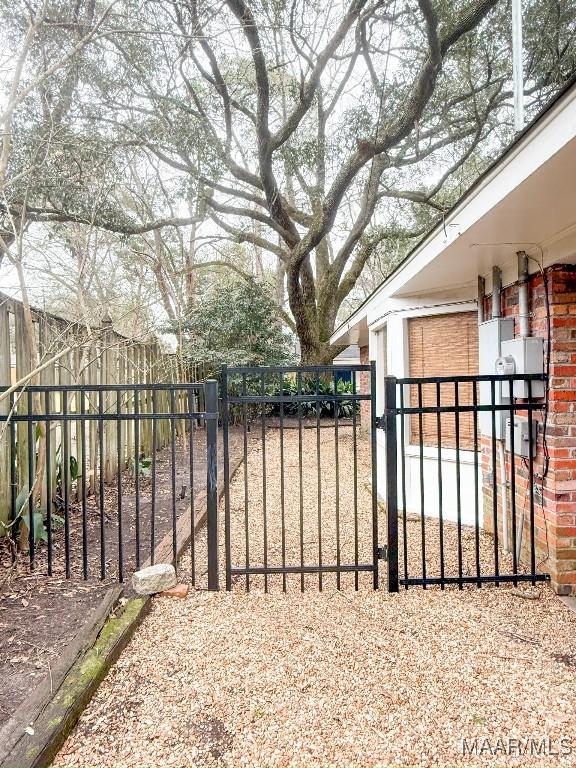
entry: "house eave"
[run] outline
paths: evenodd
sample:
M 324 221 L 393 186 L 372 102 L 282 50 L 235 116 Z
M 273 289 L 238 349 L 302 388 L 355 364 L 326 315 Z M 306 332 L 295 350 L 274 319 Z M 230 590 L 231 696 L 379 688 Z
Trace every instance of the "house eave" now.
M 550 125 L 564 120 L 556 138 L 558 146 L 548 148 L 548 154 L 541 162 L 546 162 L 556 151 L 565 146 L 576 136 L 576 76 L 567 85 L 515 140 L 506 150 L 474 183 L 446 215 L 413 249 L 402 263 L 364 301 L 350 317 L 336 329 L 331 338 L 333 343 L 338 343 L 355 333 L 368 335 L 369 319 L 372 307 L 387 297 L 412 295 L 439 290 L 439 286 L 427 281 L 422 271 L 460 238 L 464 231 L 459 222 L 465 212 L 471 213 L 474 205 L 509 167 L 518 162 L 519 155 L 529 155 L 531 145 L 543 144 L 541 137 L 545 131 L 551 132 Z M 502 253 L 506 249 L 510 252 L 510 243 L 502 243 L 507 248 L 488 253 L 466 251 L 465 257 L 469 259 L 469 266 L 480 274 L 510 254 Z M 477 221 L 483 216 L 488 216 L 493 208 L 503 201 L 499 197 L 493 205 L 478 213 Z M 464 280 L 452 283 L 449 287 L 453 289 L 466 285 L 470 288 L 470 276 L 466 275 Z M 525 180 L 529 172 L 521 178 L 522 171 L 520 167 L 518 184 Z M 467 230 L 476 222 L 472 220 L 466 223 Z M 419 273 L 420 279 L 410 283 Z M 522 247 L 522 243 L 514 243 L 513 246 Z M 569 110 L 569 114 L 562 116 L 564 110 Z M 533 173 L 540 168 L 536 163 Z

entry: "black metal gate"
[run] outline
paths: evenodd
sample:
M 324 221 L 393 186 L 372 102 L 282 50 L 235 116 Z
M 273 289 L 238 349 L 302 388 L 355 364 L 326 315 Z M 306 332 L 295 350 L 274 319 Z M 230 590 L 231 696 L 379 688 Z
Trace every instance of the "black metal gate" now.
M 225 515 L 224 521 L 226 589 L 242 583 L 247 590 L 256 585 L 267 591 L 275 585 L 286 591 L 289 584 L 298 584 L 301 590 L 313 586 L 321 590 L 327 585 L 358 587 L 366 581 L 377 589 L 379 576 L 376 434 L 372 428 L 369 446 L 360 439 L 360 407 L 365 404 L 365 417 L 375 422 L 375 370 L 373 365 L 344 366 L 242 367 L 223 369 L 221 381 L 224 454 Z M 231 466 L 232 442 L 240 447 L 240 466 Z M 359 465 L 366 466 L 366 450 L 369 455 L 369 492 Z M 360 377 L 365 377 L 369 386 L 360 388 Z M 346 489 L 340 481 L 346 473 Z
M 384 378 L 385 404 L 384 415 L 377 425 L 385 430 L 386 502 L 389 569 L 388 590 L 397 592 L 399 587 L 419 586 L 476 585 L 543 581 L 547 576 L 537 572 L 535 510 L 537 493 L 542 494 L 546 452 L 544 439 L 539 476 L 535 472 L 539 426 L 545 407 L 545 398 L 532 396 L 537 387 L 544 391 L 545 377 L 538 375 L 506 375 L 420 378 Z

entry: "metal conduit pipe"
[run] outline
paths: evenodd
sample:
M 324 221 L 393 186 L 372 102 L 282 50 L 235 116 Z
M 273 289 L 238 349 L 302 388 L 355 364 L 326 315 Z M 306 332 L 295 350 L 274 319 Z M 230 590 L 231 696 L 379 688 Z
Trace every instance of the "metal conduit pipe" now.
M 500 471 L 500 479 L 502 502 L 502 516 L 503 536 L 502 545 L 505 552 L 510 552 L 509 534 L 508 527 L 508 503 L 507 492 L 508 488 L 507 477 L 506 461 L 505 444 L 504 440 L 498 440 Z M 514 467 L 510 469 L 514 472 Z
M 492 318 L 497 318 L 501 317 L 501 301 L 502 281 L 502 277 L 500 268 L 494 265 L 492 272 Z
M 530 336 L 529 289 L 528 257 L 525 251 L 517 251 L 518 265 L 519 303 L 519 335 L 524 338 Z M 520 520 L 517 529 L 518 533 L 517 538 L 516 557 L 518 563 L 520 561 L 524 525 L 525 513 L 523 508 L 520 516 Z M 514 467 L 510 469 L 514 472 Z
M 528 258 L 525 251 L 517 251 L 518 264 L 519 308 L 518 312 L 519 330 L 519 337 L 524 338 L 530 335 L 530 320 L 529 307 L 528 284 L 529 275 L 528 270 Z M 505 447 L 503 439 L 499 443 L 500 478 L 502 502 L 503 548 L 506 552 L 510 551 L 508 524 L 508 488 Z M 523 522 L 522 518 L 518 540 L 518 550 L 521 546 Z M 514 472 L 516 468 L 511 466 L 510 471 Z
M 498 440 L 498 453 L 500 468 L 500 484 L 502 503 L 502 518 L 503 540 L 502 542 L 504 551 L 509 552 L 508 517 L 507 482 L 506 464 L 505 445 L 504 440 Z M 497 318 L 501 317 L 501 306 L 502 276 L 500 268 L 494 265 L 492 272 L 492 317 Z M 496 473 L 496 467 L 493 467 L 493 472 Z
M 484 320 L 484 311 L 485 289 L 485 281 L 484 277 L 479 275 L 477 284 L 478 286 L 477 292 L 478 312 L 478 324 L 481 324 Z
M 529 307 L 528 284 L 529 275 L 528 272 L 528 258 L 525 251 L 517 251 L 518 263 L 519 306 L 519 335 L 523 338 L 530 336 L 530 318 Z

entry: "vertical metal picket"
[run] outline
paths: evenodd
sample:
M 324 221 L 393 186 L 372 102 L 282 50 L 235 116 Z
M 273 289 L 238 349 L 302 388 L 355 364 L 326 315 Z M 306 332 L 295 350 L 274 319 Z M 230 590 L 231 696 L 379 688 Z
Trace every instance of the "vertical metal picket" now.
M 231 560 L 231 534 L 230 527 L 231 523 L 230 510 L 230 491 L 229 484 L 230 480 L 229 457 L 229 439 L 228 386 L 228 377 L 227 366 L 223 365 L 221 372 L 221 393 L 222 415 L 223 453 L 223 457 L 225 517 L 225 568 L 226 590 L 230 591 L 232 587 Z
M 377 470 L 377 412 L 376 389 L 377 385 L 376 376 L 376 365 L 375 361 L 371 361 L 370 366 L 370 389 L 371 431 L 370 435 L 371 443 L 371 460 L 372 526 L 373 562 L 374 563 L 373 580 L 373 589 L 379 589 L 379 537 L 378 514 L 378 493 Z M 354 378 L 357 375 L 353 373 Z
M 218 402 L 218 385 L 216 380 L 207 379 L 204 386 L 206 418 L 207 462 L 207 482 L 206 486 L 207 524 L 208 574 L 208 590 L 213 591 L 219 591 L 218 522 L 217 460 Z
M 397 466 L 397 428 L 396 421 L 397 417 L 396 396 L 397 378 L 392 376 L 385 376 L 384 380 L 386 453 L 386 497 L 388 558 L 388 592 L 399 592 L 398 561 L 398 537 Z
M 536 582 L 548 580 L 548 575 L 537 571 L 537 553 L 535 537 L 531 535 L 527 567 L 521 570 L 518 549 L 523 523 L 519 523 L 520 533 L 516 530 L 517 456 L 513 430 L 509 430 L 506 449 L 509 454 L 512 519 L 512 539 L 517 543 L 512 558 L 511 574 L 506 572 L 507 565 L 500 555 L 499 507 L 496 440 L 497 419 L 503 411 L 510 413 L 509 422 L 513 423 L 517 414 L 526 411 L 528 452 L 522 463 L 522 470 L 526 475 L 531 519 L 535 510 L 534 489 L 534 453 L 533 412 L 544 408 L 544 401 L 532 396 L 532 381 L 544 380 L 544 376 L 531 374 L 508 376 L 494 374 L 429 377 L 384 378 L 385 392 L 385 405 L 382 418 L 377 419 L 377 427 L 386 431 L 386 447 L 389 591 L 396 591 L 398 585 L 423 587 L 455 585 L 460 589 L 469 583 L 479 587 L 485 584 L 499 585 L 503 583 Z M 435 458 L 437 465 L 440 574 L 428 572 L 426 545 L 435 543 L 426 536 L 427 495 L 422 491 L 425 476 L 424 457 L 424 417 L 436 415 L 436 442 Z M 452 564 L 452 573 L 447 573 L 449 565 L 445 557 L 446 546 L 452 542 L 446 536 L 446 505 L 443 490 L 444 482 L 442 474 L 443 419 L 454 416 L 455 459 L 456 479 L 455 518 L 448 523 L 455 535 L 456 568 Z M 414 520 L 412 543 L 414 563 L 421 548 L 421 574 L 408 573 L 408 548 L 407 504 L 405 484 L 406 468 L 406 455 L 404 443 L 404 418 L 417 416 L 417 449 L 414 473 L 419 480 L 411 502 L 419 515 Z M 492 499 L 488 497 L 491 510 L 493 566 L 481 560 L 480 535 L 482 530 L 481 509 L 479 496 L 481 444 L 478 416 L 486 413 L 492 428 L 485 435 L 486 458 L 491 460 L 490 472 L 484 472 L 484 483 L 490 486 Z M 403 576 L 398 580 L 398 537 L 397 460 L 400 464 L 403 543 Z M 461 450 L 474 452 L 469 465 L 473 467 L 474 477 L 468 490 L 461 475 Z M 473 531 L 463 531 L 472 521 L 462 519 L 463 495 L 473 489 Z M 472 430 L 471 445 L 462 446 L 462 414 L 471 414 Z M 528 397 L 519 402 L 513 397 L 515 381 L 527 382 Z M 496 385 L 504 382 L 508 385 L 509 402 L 500 404 L 496 397 Z M 418 404 L 404 404 L 404 387 L 416 388 Z M 488 384 L 490 392 L 487 402 L 480 402 L 477 387 L 482 381 Z M 431 397 L 429 403 L 423 398 L 423 387 L 436 387 L 436 397 Z M 460 395 L 465 385 L 472 385 L 472 394 L 468 401 L 462 402 Z M 453 393 L 453 403 L 443 402 L 441 391 L 442 386 Z M 396 420 L 400 416 L 400 450 L 397 454 Z M 430 498 L 430 519 L 434 518 L 434 496 Z M 430 451 L 427 462 L 431 468 L 434 458 Z M 400 387 L 398 403 L 396 399 L 396 387 Z
M 224 444 L 224 461 L 229 462 L 230 440 L 234 423 L 230 421 L 234 407 L 243 419 L 233 437 L 239 441 L 243 436 L 244 512 L 244 563 L 235 565 L 232 561 L 232 546 L 239 531 L 233 532 L 234 507 L 228 497 L 231 492 L 229 469 L 225 467 L 225 541 L 227 590 L 235 580 L 245 579 L 246 591 L 250 589 L 250 577 L 257 576 L 265 591 L 281 580 L 284 591 L 292 575 L 302 591 L 317 579 L 320 591 L 334 574 L 337 588 L 349 583 L 342 575 L 354 577 L 354 588 L 360 588 L 360 573 L 370 574 L 374 589 L 379 588 L 380 549 L 378 545 L 378 515 L 376 445 L 376 372 L 375 363 L 342 367 L 329 365 L 249 366 L 233 366 L 222 371 L 222 381 L 228 384 L 222 395 Z M 362 511 L 369 516 L 365 530 L 359 525 L 360 451 L 355 433 L 360 403 L 368 404 L 372 427 L 371 454 L 374 459 L 371 472 L 372 502 Z M 253 497 L 262 500 L 262 524 L 253 531 L 256 552 L 263 552 L 262 562 L 250 553 L 248 480 L 250 475 Z M 297 429 L 296 444 L 290 444 L 290 464 L 294 474 L 293 486 L 285 489 L 285 429 Z M 308 428 L 316 433 L 315 477 L 310 478 L 304 447 Z M 256 471 L 248 471 L 249 431 L 248 407 L 252 415 L 255 440 L 259 440 Z M 353 471 L 351 501 L 344 504 L 338 490 L 344 471 Z M 279 453 L 279 498 L 270 492 L 266 480 L 277 467 L 267 460 L 271 456 L 274 462 Z M 336 478 L 334 499 L 324 490 L 323 466 L 329 462 Z M 269 411 L 278 416 L 279 442 L 275 444 L 265 421 Z M 294 493 L 295 515 L 293 520 L 286 518 L 284 506 L 288 492 Z M 361 373 L 369 377 L 371 392 L 357 391 L 355 377 Z M 351 468 L 337 439 L 346 440 L 350 434 Z M 306 540 L 305 521 L 314 522 L 318 540 Z M 334 430 L 335 440 L 326 440 L 323 449 L 320 431 L 322 425 Z M 349 371 L 352 378 L 350 391 L 339 387 L 339 376 Z M 331 421 L 321 425 L 323 403 L 330 404 Z M 286 550 L 291 540 L 290 535 L 294 538 L 293 562 L 289 562 Z M 342 538 L 350 521 L 353 525 L 352 542 Z M 340 403 L 351 403 L 352 415 L 340 413 Z M 366 548 L 360 546 L 359 535 L 366 530 Z M 327 534 L 335 536 L 333 552 Z M 305 413 L 303 404 L 313 404 Z M 313 495 L 317 509 L 309 503 Z M 278 510 L 280 529 L 276 528 Z M 240 513 L 237 524 L 242 528 Z

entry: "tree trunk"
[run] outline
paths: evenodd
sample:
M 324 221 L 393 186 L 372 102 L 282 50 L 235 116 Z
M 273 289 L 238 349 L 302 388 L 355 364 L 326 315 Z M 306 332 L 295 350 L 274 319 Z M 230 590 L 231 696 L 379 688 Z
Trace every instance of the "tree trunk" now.
M 327 340 L 326 342 L 320 342 L 316 345 L 312 346 L 301 344 L 301 353 L 300 364 L 305 365 L 332 365 L 335 357 L 346 348 L 346 345 L 333 345 Z
M 196 283 L 195 266 L 195 262 L 197 223 L 194 221 L 191 226 L 188 247 L 185 254 L 186 270 L 185 288 L 186 298 L 186 304 L 185 311 L 187 315 L 192 310 L 195 298 Z M 190 211 L 192 215 L 192 209 L 190 205 Z M 196 211 L 198 210 L 198 206 L 196 206 Z
M 329 338 L 333 332 L 338 308 L 334 306 L 335 296 L 327 297 L 322 301 L 329 306 L 318 307 L 318 297 L 314 296 L 312 307 L 305 300 L 306 293 L 302 288 L 299 272 L 288 267 L 287 272 L 287 282 L 289 305 L 296 327 L 296 332 L 300 342 L 301 358 L 301 365 L 331 365 L 335 356 L 344 349 L 346 345 L 332 345 Z

